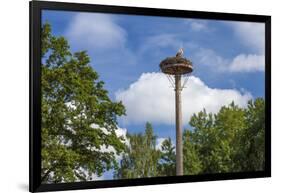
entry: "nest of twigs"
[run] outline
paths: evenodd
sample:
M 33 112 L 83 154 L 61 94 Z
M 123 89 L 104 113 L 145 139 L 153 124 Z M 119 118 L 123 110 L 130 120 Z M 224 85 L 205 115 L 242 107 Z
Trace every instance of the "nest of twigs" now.
M 181 57 L 169 57 L 160 62 L 160 67 L 163 73 L 170 74 L 182 74 L 191 73 L 193 70 L 193 66 L 191 61 L 185 58 Z

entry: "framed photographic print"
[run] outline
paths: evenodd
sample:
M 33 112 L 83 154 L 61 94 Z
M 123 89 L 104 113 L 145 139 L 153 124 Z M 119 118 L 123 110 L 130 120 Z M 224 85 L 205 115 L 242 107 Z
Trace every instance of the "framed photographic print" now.
M 30 1 L 30 192 L 36 192 L 144 185 L 266 177 L 271 177 L 271 16 L 145 8 L 50 2 Z

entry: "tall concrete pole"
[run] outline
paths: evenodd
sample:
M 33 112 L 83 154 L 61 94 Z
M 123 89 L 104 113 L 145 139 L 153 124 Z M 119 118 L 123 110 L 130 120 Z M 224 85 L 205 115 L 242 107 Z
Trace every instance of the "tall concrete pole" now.
M 183 159 L 182 152 L 183 154 L 182 143 L 182 118 L 181 99 L 181 75 L 175 75 L 175 103 L 176 109 L 175 107 L 176 115 L 176 175 L 183 175 Z

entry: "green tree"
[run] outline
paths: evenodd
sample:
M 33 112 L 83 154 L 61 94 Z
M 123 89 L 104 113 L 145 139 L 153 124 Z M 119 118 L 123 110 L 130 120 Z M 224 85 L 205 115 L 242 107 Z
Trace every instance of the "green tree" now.
M 146 127 L 144 135 L 140 133 L 138 134 L 128 134 L 127 136 L 130 142 L 130 144 L 126 149 L 125 153 L 124 153 L 120 162 L 120 167 L 115 173 L 114 177 L 119 179 L 128 178 L 136 178 L 149 177 L 153 177 L 158 175 L 157 164 L 160 157 L 160 151 L 156 149 L 156 136 L 154 135 L 152 126 L 150 123 L 146 123 Z
M 246 171 L 260 171 L 264 170 L 265 164 L 265 101 L 261 98 L 259 98 L 254 101 L 249 101 L 248 106 L 245 113 L 245 117 L 247 124 L 246 130 L 243 131 L 240 138 L 241 149 L 240 154 L 240 159 L 237 160 L 240 161 L 241 170 Z
M 259 98 L 254 101 L 249 101 L 246 108 L 239 107 L 232 102 L 230 105 L 221 107 L 221 108 L 217 114 L 207 114 L 205 110 L 191 116 L 190 124 L 193 128 L 193 130 L 184 132 L 184 164 L 185 174 L 204 173 L 236 172 L 243 171 L 252 171 L 263 170 L 264 166 L 264 133 L 265 125 L 264 99 Z
M 213 171 L 218 172 L 235 172 L 240 171 L 239 163 L 236 160 L 237 154 L 243 148 L 239 142 L 240 136 L 241 138 L 241 133 L 245 130 L 246 126 L 245 115 L 245 109 L 239 107 L 232 102 L 228 107 L 222 107 L 216 116 L 215 125 L 215 131 L 218 138 L 215 144 L 213 152 L 213 160 L 217 163 L 216 166 L 213 162 Z
M 158 162 L 158 175 L 161 176 L 172 176 L 176 175 L 176 159 L 175 148 L 172 143 L 171 138 L 168 138 L 163 141 L 161 146 L 160 159 Z
M 214 144 L 216 139 L 214 129 L 214 116 L 211 114 L 207 114 L 206 110 L 204 109 L 198 113 L 193 115 L 190 120 L 190 124 L 194 129 L 188 133 L 188 129 L 184 134 L 184 147 L 183 147 L 185 155 L 184 156 L 184 169 L 186 174 L 191 174 L 200 172 L 209 173 L 212 166 L 212 152 Z M 195 169 L 191 169 L 195 163 L 199 165 L 194 168 Z
M 193 132 L 189 131 L 190 130 L 185 130 L 183 133 L 183 164 L 184 174 L 187 175 L 192 175 L 199 174 L 202 170 L 202 164 L 200 158 L 199 160 L 198 147 L 194 144 L 193 139 Z
M 108 96 L 108 92 L 103 87 L 104 83 L 100 81 L 97 72 L 90 65 L 90 59 L 85 51 L 78 52 L 71 54 L 67 40 L 63 37 L 56 37 L 52 35 L 50 25 L 47 23 L 42 26 L 42 63 L 41 67 L 42 71 L 41 87 L 42 91 L 42 128 L 41 132 L 42 144 L 42 171 L 41 175 L 43 183 L 55 183 L 91 180 L 91 176 L 96 175 L 100 176 L 103 172 L 112 168 L 116 168 L 118 164 L 115 158 L 116 154 L 120 154 L 125 148 L 124 139 L 116 135 L 117 123 L 117 117 L 125 114 L 125 109 L 121 102 L 112 102 Z M 114 148 L 115 152 L 102 151 L 102 148 L 106 148 L 110 146 Z
M 202 165 L 202 173 L 213 173 L 228 172 L 230 171 L 235 172 L 237 168 L 237 163 L 233 161 L 236 154 L 240 147 L 237 139 L 239 139 L 239 134 L 245 127 L 244 109 L 240 108 L 232 102 L 229 106 L 223 106 L 217 114 L 207 114 L 205 110 L 202 111 L 195 115 L 191 118 L 190 125 L 195 128 L 194 131 L 192 140 L 194 140 L 194 148 L 198 150 L 198 154 Z

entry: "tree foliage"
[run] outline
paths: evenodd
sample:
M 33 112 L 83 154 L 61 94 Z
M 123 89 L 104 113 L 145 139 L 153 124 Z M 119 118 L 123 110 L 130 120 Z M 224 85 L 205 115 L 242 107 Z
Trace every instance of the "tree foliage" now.
M 217 114 L 209 114 L 204 110 L 196 114 L 191 117 L 190 124 L 193 128 L 191 131 L 186 130 L 184 133 L 184 164 L 185 174 L 214 173 L 228 172 L 257 171 L 264 169 L 264 135 L 265 125 L 264 99 L 259 98 L 254 101 L 250 100 L 248 103 L 247 108 L 241 108 L 232 103 L 228 106 L 223 106 Z
M 176 159 L 175 148 L 172 142 L 171 138 L 168 138 L 163 141 L 161 145 L 160 158 L 160 159 L 158 162 L 158 176 L 174 176 L 176 173 Z
M 183 166 L 185 175 L 190 175 L 214 173 L 253 171 L 259 171 L 264 169 L 264 137 L 265 123 L 264 100 L 258 97 L 255 101 L 250 100 L 246 108 L 242 108 L 232 103 L 226 106 L 221 107 L 218 113 L 214 114 L 208 113 L 204 109 L 191 117 L 190 122 L 191 129 L 184 130 L 183 137 L 183 155 L 184 161 Z M 130 140 L 130 145 L 127 150 L 121 161 L 121 165 L 115 178 L 131 178 L 161 176 L 172 176 L 176 174 L 176 162 L 175 149 L 170 138 L 166 139 L 162 144 L 160 151 L 155 148 L 155 137 L 146 137 L 153 136 L 153 129 L 149 123 L 144 135 L 138 134 L 128 135 Z M 150 146 L 146 144 L 154 144 Z
M 100 81 L 97 72 L 90 65 L 90 59 L 85 51 L 71 53 L 67 40 L 63 37 L 56 37 L 52 35 L 50 25 L 47 23 L 42 26 L 42 63 L 41 67 L 42 71 L 41 87 L 42 91 L 42 128 L 41 132 L 42 144 L 42 171 L 41 175 L 43 183 L 54 183 L 80 181 L 89 180 L 94 175 L 100 176 L 103 172 L 112 168 L 116 168 L 118 164 L 115 158 L 115 154 L 119 154 L 123 151 L 125 147 L 123 138 L 116 135 L 117 123 L 117 116 L 125 115 L 125 109 L 121 102 L 112 102 L 108 96 L 107 92 L 103 87 L 104 83 Z M 106 148 L 110 146 L 114 147 L 115 152 L 104 151 L 102 148 Z
M 240 137 L 241 151 L 241 155 L 239 160 L 238 160 L 241 166 L 241 170 L 246 171 L 260 171 L 264 170 L 265 164 L 265 101 L 262 99 L 258 99 L 254 101 L 249 101 L 248 106 L 245 112 L 245 119 L 247 124 L 247 128 L 243 132 Z
M 200 159 L 199 158 L 199 153 L 196 146 L 194 144 L 192 137 L 192 132 L 188 130 L 185 130 L 183 134 L 183 162 L 184 162 L 183 166 L 184 174 L 187 175 L 192 175 L 200 173 L 201 170 L 202 172 L 202 167 L 203 167 Z
M 130 144 L 127 148 L 120 162 L 120 167 L 115 173 L 115 178 L 135 178 L 150 177 L 157 176 L 158 173 L 157 168 L 157 163 L 160 157 L 160 151 L 156 149 L 156 137 L 154 134 L 152 126 L 150 123 L 146 123 L 145 134 L 138 133 L 140 134 L 128 134 L 127 136 L 130 142 Z

